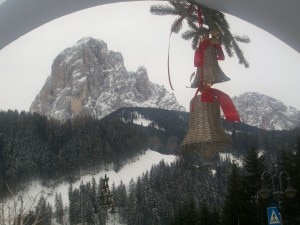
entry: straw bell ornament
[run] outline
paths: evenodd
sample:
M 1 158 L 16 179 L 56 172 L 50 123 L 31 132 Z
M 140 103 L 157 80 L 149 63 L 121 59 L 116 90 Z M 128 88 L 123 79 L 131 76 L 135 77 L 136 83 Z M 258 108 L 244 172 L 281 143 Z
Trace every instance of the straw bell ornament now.
M 220 37 L 218 30 L 211 30 L 210 33 L 211 37 L 205 37 L 200 43 L 198 47 L 195 52 L 194 59 L 194 65 L 197 69 L 194 74 L 194 80 L 192 83 L 191 87 L 198 88 L 202 84 L 210 84 L 212 85 L 218 83 L 229 81 L 231 78 L 227 77 L 218 64 L 218 60 L 224 60 L 224 54 L 222 49 L 219 43 Z
M 219 11 L 209 8 L 197 2 L 174 1 L 170 1 L 170 6 L 151 6 L 151 13 L 158 15 L 179 15 L 172 25 L 169 38 L 168 57 L 168 76 L 171 89 L 174 90 L 171 82 L 170 69 L 170 40 L 172 33 L 178 33 L 182 26 L 182 21 L 187 19 L 190 29 L 183 33 L 182 37 L 187 40 L 192 40 L 192 46 L 195 50 L 194 59 L 194 65 L 196 69 L 191 78 L 191 87 L 197 89 L 193 99 L 190 101 L 190 113 L 189 128 L 187 134 L 182 143 L 180 148 L 184 154 L 195 161 L 200 157 L 204 158 L 204 160 L 209 161 L 215 156 L 218 151 L 224 150 L 230 147 L 231 141 L 229 137 L 223 129 L 220 117 L 220 108 L 222 109 L 225 119 L 229 121 L 240 122 L 238 113 L 230 97 L 219 90 L 212 88 L 214 84 L 228 81 L 231 79 L 226 76 L 218 64 L 218 60 L 224 60 L 225 58 L 221 45 L 224 45 L 227 53 L 231 57 L 234 50 L 240 62 L 247 68 L 249 65 L 236 41 L 249 42 L 249 39 L 232 35 L 229 29 L 228 23 L 223 13 Z M 197 20 L 194 19 L 197 15 Z
M 183 141 L 181 145 L 181 151 L 195 151 L 199 153 L 203 156 L 203 158 L 208 160 L 214 157 L 217 152 L 224 150 L 230 147 L 231 143 L 230 139 L 223 129 L 221 122 L 220 115 L 220 106 L 217 101 L 211 102 L 202 102 L 200 95 L 190 101 L 190 111 L 189 128 L 186 136 Z

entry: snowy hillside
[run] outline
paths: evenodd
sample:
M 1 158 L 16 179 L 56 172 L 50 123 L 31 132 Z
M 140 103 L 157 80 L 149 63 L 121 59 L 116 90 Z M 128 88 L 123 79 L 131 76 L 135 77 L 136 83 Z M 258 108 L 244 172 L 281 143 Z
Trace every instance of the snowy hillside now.
M 79 180 L 72 184 L 74 188 L 78 188 L 82 182 L 84 183 L 91 181 L 94 176 L 97 182 L 100 178 L 105 176 L 105 173 L 109 178 L 109 184 L 111 188 L 113 182 L 117 187 L 121 181 L 127 186 L 128 186 L 131 179 L 137 180 L 135 179 L 146 171 L 151 169 L 152 165 L 158 164 L 162 160 L 168 164 L 175 161 L 176 157 L 173 155 L 164 155 L 157 152 L 151 150 L 147 150 L 144 155 L 142 155 L 136 158 L 130 163 L 125 165 L 120 171 L 116 172 L 112 170 L 105 171 L 101 171 L 95 174 L 91 175 L 86 175 L 82 176 Z M 19 195 L 23 195 L 24 201 L 27 204 L 35 204 L 41 194 L 47 196 L 47 201 L 54 207 L 55 193 L 61 193 L 63 201 L 64 206 L 68 206 L 68 194 L 70 183 L 62 183 L 57 186 L 53 187 L 47 187 L 43 186 L 40 182 L 34 181 L 27 187 L 16 196 L 12 199 L 8 200 L 10 201 L 5 204 L 13 206 L 15 200 L 18 202 Z
M 135 161 L 125 165 L 118 173 L 112 170 L 106 171 L 102 171 L 94 175 L 86 175 L 81 177 L 80 181 L 75 182 L 73 185 L 74 188 L 78 188 L 80 186 L 81 182 L 85 183 L 91 180 L 93 176 L 97 180 L 106 175 L 110 178 L 109 182 L 110 188 L 114 182 L 117 187 L 121 181 L 127 186 L 128 186 L 131 179 L 137 180 L 135 179 L 146 171 L 151 169 L 152 165 L 158 164 L 162 160 L 167 163 L 171 163 L 171 162 L 175 161 L 176 157 L 172 155 L 163 155 L 157 152 L 151 150 L 147 150 L 145 154 L 135 159 Z M 62 184 L 55 188 L 56 189 L 51 189 L 52 193 L 57 192 L 62 194 L 64 204 L 68 204 L 68 190 L 69 184 Z M 53 197 L 51 202 L 55 203 Z

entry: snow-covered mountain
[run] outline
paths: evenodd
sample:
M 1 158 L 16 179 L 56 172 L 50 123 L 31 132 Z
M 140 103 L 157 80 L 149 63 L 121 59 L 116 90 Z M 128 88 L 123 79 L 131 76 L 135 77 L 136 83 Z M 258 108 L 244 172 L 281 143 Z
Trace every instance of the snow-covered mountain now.
M 259 93 L 253 92 L 248 92 L 238 96 L 233 97 L 233 101 L 240 115 L 242 122 L 260 128 L 268 130 L 287 130 L 292 129 L 300 125 L 300 111 L 293 107 L 289 107 L 280 101 L 268 96 Z
M 123 57 L 121 53 L 108 50 L 107 45 L 104 41 L 95 39 L 90 37 L 81 39 L 73 46 L 62 51 L 54 60 L 51 73 L 39 94 L 37 95 L 30 108 L 30 112 L 35 112 L 61 120 L 65 120 L 80 115 L 91 115 L 96 118 L 102 118 L 106 115 L 115 110 L 122 107 L 151 107 L 182 111 L 186 110 L 177 101 L 174 95 L 169 93 L 164 87 L 153 83 L 149 80 L 147 72 L 145 67 L 139 67 L 136 72 L 131 72 L 127 71 L 124 65 Z

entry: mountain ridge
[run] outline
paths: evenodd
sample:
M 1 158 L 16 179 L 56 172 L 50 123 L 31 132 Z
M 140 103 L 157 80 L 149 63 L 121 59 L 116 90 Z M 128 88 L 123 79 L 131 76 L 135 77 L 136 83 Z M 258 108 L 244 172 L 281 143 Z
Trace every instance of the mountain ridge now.
M 124 65 L 123 57 L 121 53 L 112 51 L 107 48 L 107 44 L 104 41 L 88 37 L 81 39 L 74 45 L 63 50 L 54 60 L 52 66 L 51 74 L 47 79 L 43 87 L 32 103 L 30 108 L 30 112 L 36 112 L 43 115 L 63 121 L 69 119 L 73 119 L 78 116 L 91 116 L 96 119 L 100 119 L 112 112 L 120 108 L 127 107 L 146 107 L 180 111 L 185 111 L 184 107 L 178 103 L 173 93 L 169 93 L 164 87 L 157 84 L 152 83 L 149 79 L 146 68 L 142 66 L 138 68 L 136 72 L 128 71 Z M 281 102 L 269 96 L 254 92 L 247 92 L 238 96 L 234 96 L 232 99 L 244 123 L 266 130 L 290 130 L 300 125 L 300 111 L 293 107 L 288 107 Z
M 293 107 L 287 106 L 282 102 L 272 97 L 256 92 L 246 92 L 238 96 L 234 96 L 232 99 L 238 111 L 243 123 L 258 127 L 259 128 L 267 130 L 289 130 L 300 126 L 300 111 Z
M 124 65 L 123 57 L 121 53 L 108 50 L 107 45 L 104 41 L 89 37 L 81 39 L 74 45 L 61 52 L 53 61 L 51 74 L 48 78 L 40 92 L 31 105 L 30 112 L 35 112 L 64 121 L 64 120 L 78 116 L 85 116 L 90 115 L 98 119 L 102 118 L 106 115 L 115 110 L 122 107 L 132 107 L 136 106 L 143 107 L 154 107 L 181 111 L 185 111 L 184 107 L 179 104 L 174 95 L 170 93 L 162 86 L 152 83 L 149 79 L 146 68 L 142 66 L 138 68 L 136 72 L 127 71 Z

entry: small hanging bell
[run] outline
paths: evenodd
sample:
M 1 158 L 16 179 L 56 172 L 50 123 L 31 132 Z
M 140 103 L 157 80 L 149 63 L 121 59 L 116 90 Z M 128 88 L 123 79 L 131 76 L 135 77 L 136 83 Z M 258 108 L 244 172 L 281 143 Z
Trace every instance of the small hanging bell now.
M 216 48 L 212 45 L 210 45 L 205 49 L 204 54 L 203 65 L 201 69 L 203 70 L 203 83 L 207 84 L 208 83 L 214 84 L 217 83 L 229 81 L 230 79 L 231 78 L 227 77 L 220 67 L 218 63 L 217 56 L 217 52 Z

